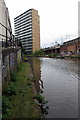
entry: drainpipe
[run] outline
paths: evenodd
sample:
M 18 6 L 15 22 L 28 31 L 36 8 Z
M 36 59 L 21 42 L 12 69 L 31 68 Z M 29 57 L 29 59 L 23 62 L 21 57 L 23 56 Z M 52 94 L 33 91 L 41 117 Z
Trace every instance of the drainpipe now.
M 5 15 L 6 19 L 6 48 L 7 46 L 7 8 L 6 11 L 6 17 Z

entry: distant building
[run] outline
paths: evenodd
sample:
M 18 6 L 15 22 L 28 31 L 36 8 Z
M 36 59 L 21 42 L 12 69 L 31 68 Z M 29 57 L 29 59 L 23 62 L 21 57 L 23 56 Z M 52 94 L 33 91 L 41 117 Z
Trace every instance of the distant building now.
M 10 46 L 10 40 L 12 32 L 12 30 L 10 20 L 8 9 L 6 6 L 5 2 L 3 1 L 5 0 L 0 0 L 0 44 L 2 47 L 6 47 Z
M 66 55 L 71 55 L 80 54 L 80 38 L 75 38 L 77 39 L 70 40 L 63 43 L 60 47 L 60 53 Z
M 36 51 L 40 49 L 40 22 L 39 18 L 38 11 L 34 9 L 30 9 L 28 10 L 15 18 L 14 19 L 15 33 L 16 40 L 17 42 L 21 42 L 22 46 L 22 47 L 26 53 L 30 54 L 31 53 Z
M 52 55 L 56 54 L 59 55 L 60 53 L 60 44 L 58 44 L 51 47 L 48 47 L 41 50 L 45 53 L 44 54 L 50 55 L 48 54 L 54 54 Z

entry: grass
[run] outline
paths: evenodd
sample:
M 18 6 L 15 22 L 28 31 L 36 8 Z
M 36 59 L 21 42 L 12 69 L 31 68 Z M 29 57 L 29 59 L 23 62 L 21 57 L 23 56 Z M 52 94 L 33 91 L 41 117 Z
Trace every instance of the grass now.
M 28 62 L 24 63 L 26 62 L 22 63 L 18 66 L 18 67 L 16 71 L 14 72 L 13 73 L 11 76 L 12 81 L 7 85 L 6 86 L 4 89 L 3 94 L 3 100 L 2 98 L 3 106 L 3 118 L 39 118 L 43 115 L 41 115 L 41 111 L 37 104 L 35 102 L 33 98 L 35 94 L 34 93 L 32 81 L 34 79 L 30 76 L 31 72 L 29 63 Z

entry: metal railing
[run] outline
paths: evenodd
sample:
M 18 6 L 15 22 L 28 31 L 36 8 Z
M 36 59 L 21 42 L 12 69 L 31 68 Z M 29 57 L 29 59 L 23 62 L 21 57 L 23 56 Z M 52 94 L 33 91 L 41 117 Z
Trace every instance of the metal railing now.
M 2 48 L 7 48 L 8 47 L 16 46 L 16 41 L 15 41 L 15 38 L 14 35 L 12 33 L 11 29 L 8 29 L 6 26 L 1 23 L 0 23 L 0 29 L 2 29 L 2 32 L 0 33 L 0 45 L 2 43 Z M 3 31 L 3 29 L 5 30 Z M 3 33 L 4 32 L 4 33 Z

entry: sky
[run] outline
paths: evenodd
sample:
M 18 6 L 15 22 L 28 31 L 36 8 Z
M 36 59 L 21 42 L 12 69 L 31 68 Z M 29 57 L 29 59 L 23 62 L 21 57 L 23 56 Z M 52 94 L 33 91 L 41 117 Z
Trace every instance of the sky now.
M 78 1 L 80 0 L 5 0 L 6 6 L 8 7 L 9 11 L 10 18 L 13 32 L 14 35 L 14 18 L 21 14 L 29 9 L 33 8 L 37 10 L 40 17 L 40 40 L 41 46 L 42 48 L 52 46 L 57 42 L 57 43 L 61 43 L 68 40 L 75 38 L 78 36 Z

